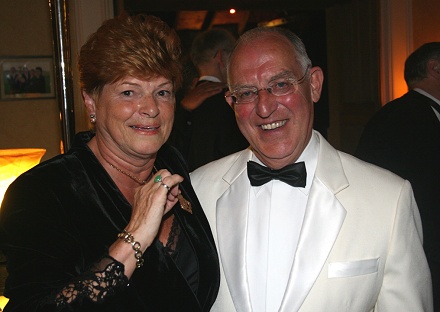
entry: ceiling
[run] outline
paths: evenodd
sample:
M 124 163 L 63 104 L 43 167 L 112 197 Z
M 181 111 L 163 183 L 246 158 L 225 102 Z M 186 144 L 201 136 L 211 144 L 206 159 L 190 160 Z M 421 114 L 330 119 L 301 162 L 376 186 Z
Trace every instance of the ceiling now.
M 120 0 L 118 9 L 126 11 L 130 14 L 145 13 L 152 14 L 160 17 L 167 22 L 178 31 L 195 31 L 208 29 L 217 26 L 225 27 L 240 35 L 244 30 L 260 25 L 279 25 L 291 22 L 298 17 L 299 12 L 322 10 L 349 2 L 351 0 L 164 0 L 160 1 L 144 0 Z M 232 7 L 236 10 L 235 15 L 228 12 Z

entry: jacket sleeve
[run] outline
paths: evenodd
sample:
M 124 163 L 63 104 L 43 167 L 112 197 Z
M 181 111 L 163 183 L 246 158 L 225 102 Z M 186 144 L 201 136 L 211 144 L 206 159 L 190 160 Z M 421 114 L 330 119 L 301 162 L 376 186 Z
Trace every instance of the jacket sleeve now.
M 423 312 L 428 312 L 433 311 L 432 289 L 430 271 L 426 259 L 422 245 L 423 241 L 422 226 L 419 212 L 409 182 L 405 181 L 398 203 L 394 223 L 393 229 L 389 244 L 390 248 L 385 266 L 383 284 L 376 305 L 376 312 L 402 311 Z

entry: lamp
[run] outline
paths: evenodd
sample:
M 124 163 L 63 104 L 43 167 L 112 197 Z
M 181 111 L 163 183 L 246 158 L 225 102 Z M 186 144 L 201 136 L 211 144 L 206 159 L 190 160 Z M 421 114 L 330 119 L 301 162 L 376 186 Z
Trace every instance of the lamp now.
M 4 310 L 5 307 L 9 300 L 9 299 L 3 296 L 0 296 L 0 312 Z
M 21 148 L 19 149 L 0 149 L 0 205 L 2 201 L 7 188 L 17 177 L 26 171 L 38 164 L 45 153 L 47 149 L 27 148 Z

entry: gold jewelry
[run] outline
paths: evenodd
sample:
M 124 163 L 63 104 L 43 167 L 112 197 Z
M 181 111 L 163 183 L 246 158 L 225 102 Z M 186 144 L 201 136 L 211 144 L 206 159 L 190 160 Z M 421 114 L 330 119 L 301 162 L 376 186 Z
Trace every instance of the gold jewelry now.
M 106 160 L 106 161 L 110 166 L 118 171 L 123 174 L 129 177 L 138 183 L 142 185 L 146 184 L 146 183 L 153 173 L 158 171 L 156 167 L 154 166 L 153 165 L 153 170 L 147 180 L 140 180 L 140 179 L 122 170 L 110 163 Z M 192 214 L 192 206 L 190 202 L 186 199 L 184 198 L 182 194 L 178 193 L 178 200 L 180 205 L 182 209 Z M 157 183 L 162 181 L 162 177 L 159 175 L 155 177 L 154 182 Z M 165 187 L 168 191 L 171 190 L 169 186 L 163 183 L 160 184 Z
M 139 242 L 135 241 L 133 235 L 124 229 L 123 232 L 122 232 L 118 234 L 118 238 L 122 239 L 126 243 L 127 243 L 131 244 L 133 249 L 135 252 L 136 264 L 136 268 L 139 268 L 143 266 L 144 261 L 143 257 L 142 259 L 143 254 L 141 250 L 141 246 Z
M 184 198 L 182 194 L 180 192 L 178 195 L 178 200 L 182 209 L 192 214 L 192 206 L 190 202 Z
M 180 192 L 177 197 L 181 208 L 191 214 L 192 214 L 192 208 L 191 201 L 190 203 L 187 199 L 186 200 Z M 162 179 L 160 175 L 158 175 L 154 180 L 155 183 L 157 178 L 158 181 L 157 182 L 162 182 Z M 170 191 L 170 187 L 167 185 L 163 183 L 160 184 L 165 187 L 168 191 Z M 154 169 L 156 172 L 158 171 L 155 166 Z M 160 177 L 160 181 L 159 180 Z
M 133 180 L 140 184 L 140 185 L 144 185 L 149 180 L 153 173 L 152 171 L 150 175 L 146 180 L 142 180 L 134 176 L 127 172 L 126 172 L 119 168 L 115 166 L 106 160 L 105 160 L 110 166 L 118 171 L 123 174 L 129 177 Z M 155 170 L 155 167 L 154 168 Z

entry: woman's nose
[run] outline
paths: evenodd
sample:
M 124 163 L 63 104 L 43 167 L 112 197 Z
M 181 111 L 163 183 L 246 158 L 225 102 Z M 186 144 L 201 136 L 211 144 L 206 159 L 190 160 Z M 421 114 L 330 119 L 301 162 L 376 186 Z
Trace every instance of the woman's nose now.
M 149 95 L 146 95 L 146 96 L 142 98 L 139 104 L 139 111 L 141 115 L 147 115 L 150 117 L 154 117 L 158 115 L 159 113 L 159 108 L 157 103 L 153 96 Z

